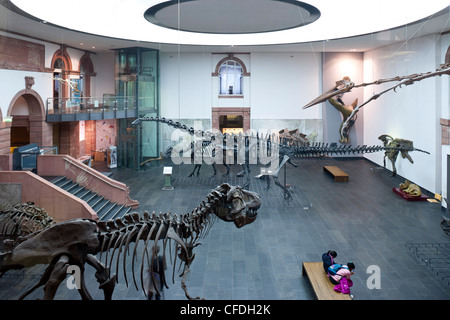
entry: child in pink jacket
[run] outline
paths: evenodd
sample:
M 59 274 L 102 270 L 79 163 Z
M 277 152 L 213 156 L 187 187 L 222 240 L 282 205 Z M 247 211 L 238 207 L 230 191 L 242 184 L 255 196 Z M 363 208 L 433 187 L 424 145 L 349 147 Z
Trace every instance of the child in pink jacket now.
M 343 265 L 337 272 L 336 275 L 331 275 L 329 276 L 330 280 L 333 284 L 339 284 L 342 278 L 344 277 L 348 280 L 350 280 L 350 278 L 353 274 L 354 273 L 353 271 L 355 268 L 355 266 L 353 262 L 348 262 L 348 264 L 347 265 Z

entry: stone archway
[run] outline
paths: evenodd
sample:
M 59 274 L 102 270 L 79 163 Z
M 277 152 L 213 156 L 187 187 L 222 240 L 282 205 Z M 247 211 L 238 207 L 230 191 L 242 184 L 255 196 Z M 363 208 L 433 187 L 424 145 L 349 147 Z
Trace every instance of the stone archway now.
M 36 143 L 40 146 L 52 146 L 53 142 L 52 126 L 46 122 L 45 109 L 43 101 L 39 94 L 30 87 L 34 84 L 34 80 L 30 77 L 25 77 L 26 84 L 26 88 L 18 92 L 12 99 L 8 108 L 7 116 L 13 116 L 11 127 L 11 131 L 13 132 L 15 126 L 26 127 L 29 133 L 29 143 Z M 15 107 L 17 109 L 18 101 L 23 102 L 28 106 L 28 114 L 23 113 L 19 116 L 14 117 L 15 111 Z M 32 84 L 29 80 L 33 80 Z

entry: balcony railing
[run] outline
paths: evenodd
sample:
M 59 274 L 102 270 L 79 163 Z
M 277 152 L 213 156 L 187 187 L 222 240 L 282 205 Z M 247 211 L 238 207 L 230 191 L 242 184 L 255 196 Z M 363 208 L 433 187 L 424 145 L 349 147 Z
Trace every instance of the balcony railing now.
M 47 100 L 46 109 L 47 121 L 51 122 L 68 121 L 91 120 L 122 118 L 132 118 L 137 116 L 137 99 L 132 96 L 114 96 L 112 97 L 107 97 L 97 98 L 93 97 L 77 98 L 48 98 Z M 145 99 L 146 98 L 141 98 L 138 100 Z

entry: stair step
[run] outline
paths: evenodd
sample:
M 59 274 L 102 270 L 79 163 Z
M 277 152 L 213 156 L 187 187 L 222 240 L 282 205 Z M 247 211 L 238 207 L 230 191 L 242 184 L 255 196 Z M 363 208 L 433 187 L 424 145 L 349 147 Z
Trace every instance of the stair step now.
M 85 187 L 81 186 L 79 186 L 79 188 L 73 192 L 73 196 L 74 195 L 80 198 L 81 198 L 81 195 L 83 195 L 85 190 L 88 190 Z
M 91 194 L 86 197 L 87 198 L 83 200 L 89 204 L 90 200 L 91 202 L 96 196 L 97 198 L 97 193 L 95 193 L 91 191 L 90 192 Z
M 70 180 L 68 179 L 65 181 L 60 185 L 59 186 L 60 188 L 65 189 L 71 185 L 72 184 L 74 183 Z
M 119 218 L 123 216 L 119 214 L 124 206 L 125 205 L 117 205 L 116 211 L 115 209 L 112 213 L 113 214 L 112 219 Z
M 87 201 L 84 199 L 90 195 L 90 194 L 94 194 L 93 193 L 90 189 L 86 189 L 86 192 L 82 192 L 79 197 L 80 197 L 80 199 Z
M 56 185 L 66 179 L 66 177 L 64 176 L 61 176 L 57 177 L 51 180 L 50 182 Z
M 113 209 L 117 206 L 117 202 L 116 204 L 115 202 L 110 205 L 101 217 L 101 219 L 111 219 L 111 217 L 109 217 L 113 211 Z
M 78 183 L 73 183 L 73 184 L 69 186 L 66 190 L 66 191 L 71 192 L 80 186 L 79 185 Z
M 93 208 L 105 198 L 102 196 L 100 196 L 96 194 L 96 197 L 94 197 L 92 202 L 90 203 L 91 204 L 87 203 Z
M 101 212 L 105 210 L 105 208 L 107 208 L 111 203 L 111 201 L 106 199 L 104 199 L 104 203 L 103 201 L 99 206 L 98 204 L 97 208 L 93 208 L 97 213 L 98 215 L 102 213 Z

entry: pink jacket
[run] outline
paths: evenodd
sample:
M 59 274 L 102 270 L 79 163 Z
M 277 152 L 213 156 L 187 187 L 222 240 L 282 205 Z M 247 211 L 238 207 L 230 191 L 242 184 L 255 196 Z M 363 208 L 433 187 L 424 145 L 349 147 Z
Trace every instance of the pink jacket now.
M 330 275 L 336 282 L 340 282 L 341 278 L 344 277 L 348 279 L 350 279 L 351 275 L 352 275 L 348 268 L 345 266 L 338 270 L 336 275 Z

